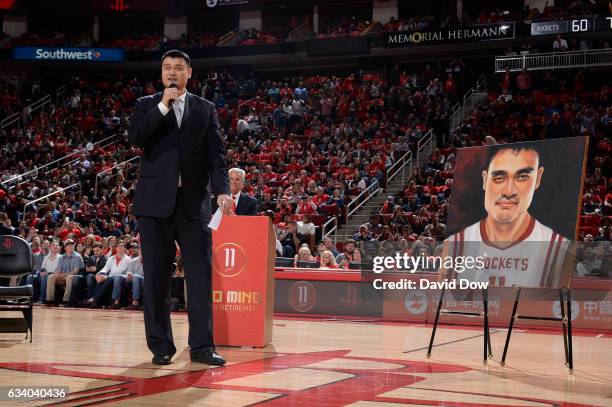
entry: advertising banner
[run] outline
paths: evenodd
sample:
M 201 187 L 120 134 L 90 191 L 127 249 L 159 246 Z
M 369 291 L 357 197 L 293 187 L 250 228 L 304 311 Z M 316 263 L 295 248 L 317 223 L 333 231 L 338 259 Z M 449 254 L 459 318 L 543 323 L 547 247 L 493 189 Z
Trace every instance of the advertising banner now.
M 12 58 L 18 60 L 40 61 L 83 62 L 123 62 L 125 59 L 125 50 L 117 48 L 81 48 L 59 47 L 15 47 L 12 51 Z
M 385 48 L 394 48 L 409 47 L 417 45 L 437 45 L 449 43 L 463 43 L 512 39 L 515 37 L 515 22 L 507 22 L 505 23 L 500 23 L 448 28 L 434 30 L 410 31 L 386 32 L 384 44 Z

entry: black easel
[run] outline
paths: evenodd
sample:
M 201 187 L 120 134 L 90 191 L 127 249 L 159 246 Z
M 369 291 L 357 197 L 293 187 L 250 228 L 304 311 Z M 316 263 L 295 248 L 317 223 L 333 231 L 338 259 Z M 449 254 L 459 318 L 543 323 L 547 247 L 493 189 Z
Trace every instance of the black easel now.
M 571 322 L 571 289 L 567 288 L 563 288 L 559 289 L 561 316 L 561 318 L 553 317 L 530 316 L 518 315 L 517 310 L 521 290 L 520 286 L 516 290 L 516 295 L 505 344 L 501 364 L 504 367 L 513 326 L 516 319 L 540 320 L 557 321 L 561 322 L 563 335 L 565 356 L 565 364 L 571 374 L 573 371 L 572 335 Z
M 484 331 L 483 336 L 484 340 L 483 353 L 483 363 L 487 364 L 488 359 L 493 357 L 491 349 L 491 344 L 489 328 L 488 311 L 488 288 L 482 289 L 483 312 L 473 312 L 455 311 L 443 310 L 442 307 L 443 299 L 445 292 L 444 286 L 441 290 L 436 315 L 427 354 L 427 358 L 430 358 L 440 314 L 459 315 L 474 317 L 482 317 L 484 321 L 483 327 Z

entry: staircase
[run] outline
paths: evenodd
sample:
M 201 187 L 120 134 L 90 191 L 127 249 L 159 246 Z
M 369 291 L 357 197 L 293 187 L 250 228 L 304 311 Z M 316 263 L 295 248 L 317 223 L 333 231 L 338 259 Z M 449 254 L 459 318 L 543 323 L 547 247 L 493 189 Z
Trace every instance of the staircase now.
M 429 155 L 433 149 L 435 141 L 431 130 L 424 136 L 423 136 L 417 145 L 417 152 L 416 157 L 405 160 L 399 168 L 391 167 L 387 172 L 387 178 L 388 180 L 386 188 L 380 188 L 373 192 L 370 197 L 354 214 L 350 215 L 347 223 L 338 228 L 338 231 L 331 230 L 325 235 L 334 235 L 335 241 L 343 242 L 357 232 L 360 225 L 368 222 L 372 214 L 377 214 L 388 196 L 395 195 L 402 190 L 408 183 L 412 175 L 414 169 L 423 165 L 428 159 Z

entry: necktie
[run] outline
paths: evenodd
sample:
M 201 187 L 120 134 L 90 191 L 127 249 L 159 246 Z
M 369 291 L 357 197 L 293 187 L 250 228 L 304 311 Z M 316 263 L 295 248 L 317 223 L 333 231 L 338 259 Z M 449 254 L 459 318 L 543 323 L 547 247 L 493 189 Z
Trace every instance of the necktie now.
M 234 211 L 235 213 L 236 207 L 237 206 L 236 203 L 237 198 L 236 195 L 231 195 L 231 197 L 233 201 L 232 207 L 232 211 Z
M 181 125 L 183 114 L 183 100 L 181 99 L 177 99 L 173 102 L 172 106 L 174 110 L 177 121 L 178 126 L 180 127 Z
M 181 99 L 177 99 L 173 102 L 172 106 L 174 110 L 177 121 L 178 126 L 180 129 L 182 120 L 183 114 L 183 100 Z M 178 185 L 180 187 L 182 187 L 182 182 L 181 175 L 179 172 L 179 176 Z

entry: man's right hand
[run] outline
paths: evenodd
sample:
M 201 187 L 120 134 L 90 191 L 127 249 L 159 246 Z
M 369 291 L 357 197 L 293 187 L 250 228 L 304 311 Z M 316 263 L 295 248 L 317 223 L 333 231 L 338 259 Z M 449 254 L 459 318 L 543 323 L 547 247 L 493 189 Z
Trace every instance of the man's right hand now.
M 96 280 L 99 284 L 100 283 L 106 280 L 106 276 L 102 274 L 98 274 L 97 276 L 96 274 Z
M 173 87 L 173 88 L 167 87 L 169 88 L 165 88 L 163 93 L 161 102 L 165 104 L 168 108 L 170 108 L 171 102 L 179 98 L 179 93 L 178 89 Z

